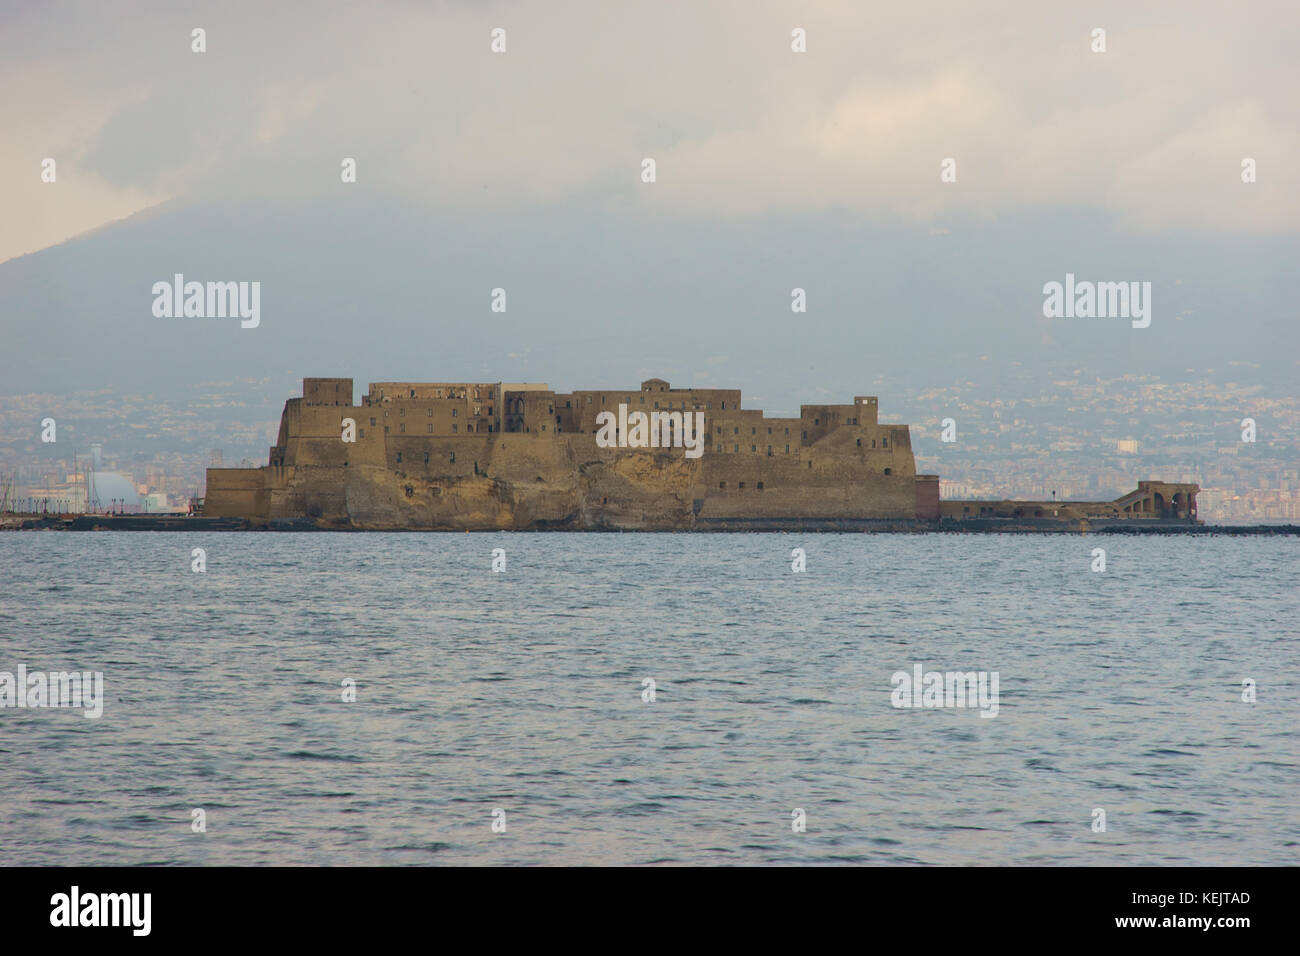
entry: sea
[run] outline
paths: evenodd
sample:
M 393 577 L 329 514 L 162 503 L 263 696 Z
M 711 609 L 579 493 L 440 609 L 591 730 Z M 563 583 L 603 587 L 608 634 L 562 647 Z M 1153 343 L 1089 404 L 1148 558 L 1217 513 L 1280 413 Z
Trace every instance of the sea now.
M 1300 539 L 1289 537 L 963 534 L 241 533 L 13 533 L 0 534 L 0 684 L 13 675 L 0 712 L 0 845 L 5 865 L 1255 865 L 1300 863 Z M 33 672 L 102 672 L 102 709 L 17 705 L 17 668 Z M 903 695 L 900 674 L 996 674 L 996 714 L 956 695 Z

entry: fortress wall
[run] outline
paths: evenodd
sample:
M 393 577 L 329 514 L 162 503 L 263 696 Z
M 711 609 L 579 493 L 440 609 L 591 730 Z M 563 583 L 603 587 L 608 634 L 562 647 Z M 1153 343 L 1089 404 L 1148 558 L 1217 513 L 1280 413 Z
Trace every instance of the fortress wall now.
M 838 470 L 851 463 L 861 474 L 910 479 L 916 477 L 915 460 L 911 450 L 908 426 L 878 426 L 873 429 L 842 428 L 827 435 L 814 445 L 802 450 L 802 459 L 813 464 L 809 470 L 814 473 L 825 472 L 833 476 L 846 476 Z M 877 434 L 873 448 L 871 433 Z
M 505 415 L 503 393 L 499 385 L 487 383 L 377 383 L 372 385 L 361 410 L 367 417 L 368 427 L 386 429 L 386 434 L 430 434 L 443 435 L 489 433 L 502 430 L 501 421 Z
M 304 403 L 298 407 L 294 420 L 290 420 L 290 436 L 285 448 L 285 463 L 298 466 L 319 465 L 342 467 L 355 445 L 342 442 L 342 423 L 345 418 L 352 418 L 361 426 L 357 408 L 348 406 L 341 407 L 308 405 Z
M 490 452 L 489 473 L 492 477 L 515 482 L 534 482 L 540 476 L 544 483 L 556 483 L 572 486 L 574 482 L 575 460 L 568 436 L 548 432 L 543 434 L 525 433 L 508 433 L 494 437 L 488 447 Z
M 738 412 L 727 412 L 710 420 L 706 412 L 706 431 L 710 437 L 711 444 L 710 451 L 716 454 L 765 454 L 769 444 L 774 455 L 798 455 L 803 442 L 801 436 L 801 420 L 790 418 L 764 418 L 761 412 L 742 410 Z
M 440 436 L 390 434 L 383 439 L 383 454 L 381 466 L 394 471 L 430 477 L 470 477 L 486 471 L 491 458 L 494 435 Z
M 880 448 L 881 456 L 888 454 L 891 463 L 885 467 L 891 467 L 893 474 L 915 477 L 916 473 L 915 460 L 910 441 L 910 429 L 908 425 L 883 426 L 887 431 L 888 449 Z
M 309 405 L 351 406 L 353 402 L 353 379 L 349 377 L 345 378 L 325 378 L 313 377 L 303 379 L 303 403 Z
M 300 485 L 295 479 L 297 469 L 292 466 L 268 468 L 268 507 L 267 518 L 280 518 L 303 517 L 306 513 L 305 502 L 300 492 Z
M 295 469 L 295 476 L 302 476 L 308 480 L 296 481 L 289 486 L 294 491 L 291 500 L 294 505 L 293 509 L 283 513 L 273 513 L 273 517 L 299 517 L 303 516 L 341 523 L 347 519 L 346 491 L 351 469 L 334 466 L 316 466 L 308 469 Z
M 703 411 L 708 418 L 724 413 L 733 414 L 739 411 L 741 392 L 733 389 L 673 389 L 650 384 L 658 380 L 653 380 L 636 389 L 588 391 L 577 391 L 556 396 L 557 411 L 561 416 L 564 430 L 594 434 L 597 428 L 596 417 L 602 410 L 617 414 L 619 404 L 627 404 L 629 411 Z
M 793 459 L 761 456 L 718 456 L 704 465 L 703 480 L 705 491 L 701 517 L 743 517 L 747 515 L 771 517 L 913 517 L 916 509 L 915 479 L 908 474 L 885 476 L 882 471 L 865 468 L 854 462 L 825 456 L 820 463 L 814 458 Z
M 562 523 L 581 511 L 581 498 L 575 478 L 575 468 L 566 444 L 549 435 L 499 433 L 456 437 L 390 435 L 384 444 L 386 457 L 378 462 L 356 462 L 343 469 L 313 467 L 294 476 L 293 493 L 285 502 L 315 503 L 322 517 L 344 520 L 358 527 L 383 528 L 511 529 L 531 527 L 535 522 Z
M 939 475 L 919 475 L 915 477 L 916 489 L 916 518 L 923 520 L 938 520 L 941 516 L 941 509 L 939 479 Z
M 695 501 L 702 501 L 703 516 L 912 517 L 916 508 L 914 468 L 904 442 L 894 441 L 889 449 L 838 451 L 834 446 L 855 442 L 850 430 L 808 453 L 786 456 L 705 454 L 701 459 L 686 459 L 683 448 L 656 451 L 597 447 L 594 435 L 513 433 L 449 438 L 387 435 L 385 460 L 380 467 L 353 470 L 347 477 L 349 514 L 366 526 L 431 526 L 443 518 L 454 527 L 526 527 L 534 520 L 600 526 L 681 528 L 692 525 Z M 333 478 L 314 468 L 310 476 L 300 476 L 299 501 L 316 500 L 316 509 L 328 514 L 325 494 Z M 896 474 L 885 476 L 884 468 L 897 464 Z
M 204 517 L 245 517 L 255 520 L 265 520 L 269 513 L 269 495 L 266 478 L 266 469 L 208 468 L 207 473 L 204 512 Z
M 845 423 L 841 418 L 853 416 L 842 416 L 839 410 L 840 406 L 824 405 L 801 405 L 801 434 L 804 438 L 804 443 L 810 445 L 816 442 L 831 432 L 833 428 Z
M 639 389 L 557 395 L 545 389 L 483 391 L 488 385 L 375 384 L 361 406 L 334 403 L 335 382 L 342 397 L 348 380 L 317 379 L 304 382 L 314 401 L 289 399 L 282 417 L 280 439 L 268 468 L 214 478 L 211 514 L 223 516 L 313 518 L 326 524 L 370 528 L 526 528 L 535 527 L 689 529 L 700 518 L 913 518 L 919 505 L 908 426 L 876 424 L 874 398 L 861 396 L 854 404 L 804 406 L 799 418 L 765 418 L 760 410 L 739 409 L 739 390 L 675 389 L 651 379 Z M 694 413 L 699 404 L 706 420 L 704 457 L 689 460 L 683 448 L 659 450 L 597 447 L 594 431 L 595 413 L 615 410 L 621 402 L 635 410 Z M 492 394 L 491 414 L 537 430 L 447 434 L 470 418 L 490 419 L 486 402 Z M 475 402 L 454 390 L 480 388 L 481 416 L 449 413 Z M 349 416 L 357 422 L 357 442 L 341 442 L 342 420 Z M 805 425 L 823 434 L 819 441 L 803 443 Z M 592 429 L 566 430 L 565 421 L 580 424 L 590 417 Z M 729 436 L 743 450 L 721 452 Z M 453 389 L 438 399 L 436 388 Z

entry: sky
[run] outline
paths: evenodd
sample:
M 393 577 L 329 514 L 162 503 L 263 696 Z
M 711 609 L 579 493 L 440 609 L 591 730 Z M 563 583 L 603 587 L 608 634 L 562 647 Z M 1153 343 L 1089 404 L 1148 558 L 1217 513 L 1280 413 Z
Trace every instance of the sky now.
M 637 301 L 697 303 L 693 317 L 663 317 L 672 334 L 708 333 L 700 317 L 763 306 L 744 298 L 760 285 L 790 323 L 818 323 L 834 303 L 836 332 L 849 332 L 854 297 L 886 304 L 893 324 L 944 313 L 927 332 L 933 341 L 982 333 L 1025 347 L 1055 335 L 1036 315 L 1043 283 L 1094 267 L 1097 279 L 1156 282 L 1156 327 L 1188 319 L 1207 303 L 1249 303 L 1262 335 L 1296 317 L 1289 281 L 1300 223 L 1296 110 L 1300 7 L 1293 3 L 1095 3 L 631 2 L 564 0 L 553 3 L 7 3 L 0 18 L 0 333 L 15 333 L 51 302 L 87 293 L 104 309 L 147 321 L 149 299 L 134 291 L 189 264 L 239 263 L 244 273 L 197 278 L 261 279 L 273 304 L 276 280 L 300 265 L 286 250 L 313 249 L 327 274 L 357 262 L 351 294 L 370 314 L 409 312 L 428 298 L 464 310 L 485 308 L 497 261 L 536 267 L 529 290 L 555 341 L 588 341 L 612 301 L 644 323 Z M 369 248 L 332 259 L 317 247 L 332 210 L 352 229 L 363 219 Z M 148 262 L 126 259 L 126 230 L 159 229 Z M 278 298 L 307 308 L 329 276 Z M 790 289 L 807 286 L 810 314 L 790 316 Z M 1179 332 L 1169 345 L 1197 341 L 1213 357 L 1207 330 Z M 479 272 L 489 288 L 460 293 L 455 276 Z M 1113 325 L 1111 351 L 1132 352 L 1137 341 Z M 878 287 L 852 286 L 846 273 L 875 270 Z M 597 350 L 560 372 L 584 372 L 600 362 Z M 730 354 L 720 333 L 699 358 Z M 742 292 L 700 291 L 716 275 Z M 341 182 L 343 159 L 356 159 L 357 182 Z M 405 329 L 421 347 L 442 348 L 413 325 Z M 409 244 L 424 244 L 431 263 L 407 256 Z M 505 30 L 505 53 L 492 52 L 492 30 Z M 205 30 L 206 53 L 193 52 L 193 29 Z M 44 159 L 56 161 L 56 181 L 41 181 Z M 655 160 L 656 182 L 642 182 L 644 159 Z M 807 52 L 793 52 L 793 30 L 804 30 Z M 1243 160 L 1254 160 L 1255 182 L 1242 182 Z M 209 224 L 228 215 L 242 221 L 224 231 Z M 581 289 L 599 287 L 603 314 Z M 1180 300 L 1186 282 L 1204 299 Z M 412 290 L 427 278 L 443 290 Z M 950 158 L 956 181 L 940 180 Z M 514 335 L 529 348 L 527 324 Z
M 666 216 L 758 217 L 792 211 L 843 209 L 934 224 L 959 211 L 991 217 L 1048 204 L 1107 212 L 1124 228 L 1147 231 L 1199 229 L 1293 234 L 1300 223 L 1300 193 L 1293 180 L 1300 139 L 1295 117 L 1300 10 L 1294 3 L 870 4 L 858 2 L 564 3 L 196 4 L 6 3 L 0 28 L 0 115 L 6 215 L 0 223 L 0 260 L 43 248 L 172 197 L 327 195 L 336 190 L 341 157 L 358 159 L 358 183 L 386 188 L 425 203 L 471 209 L 599 196 L 614 207 L 652 204 Z M 640 160 L 655 157 L 658 188 L 638 191 Z M 1244 156 L 1257 159 L 1258 181 L 1244 190 L 1238 165 Z M 939 183 L 940 162 L 957 160 L 957 183 Z M 58 183 L 41 183 L 40 161 L 57 161 Z M 207 53 L 191 52 L 193 27 L 206 30 Z M 806 30 L 806 54 L 790 51 L 794 28 Z M 489 49 L 495 27 L 506 30 L 506 53 Z M 1105 28 L 1106 52 L 1093 53 L 1092 29 Z

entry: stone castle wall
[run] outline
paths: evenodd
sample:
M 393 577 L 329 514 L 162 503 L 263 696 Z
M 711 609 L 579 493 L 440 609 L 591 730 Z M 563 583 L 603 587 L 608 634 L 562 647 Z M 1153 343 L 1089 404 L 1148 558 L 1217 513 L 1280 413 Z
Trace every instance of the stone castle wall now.
M 378 383 L 354 406 L 351 379 L 306 379 L 303 398 L 288 400 L 268 465 L 257 469 L 210 469 L 205 515 L 246 518 L 257 523 L 306 518 L 326 527 L 474 530 L 536 528 L 686 530 L 714 519 L 914 519 L 917 515 L 917 480 L 908 426 L 878 424 L 875 397 L 858 396 L 852 404 L 803 406 L 800 418 L 766 418 L 761 411 L 742 409 L 739 390 L 674 388 L 655 378 L 632 390 L 555 394 L 542 385 L 490 383 Z M 601 448 L 596 443 L 596 416 L 623 403 L 634 409 L 704 414 L 705 448 L 699 458 L 686 458 L 683 449 Z M 355 442 L 340 438 L 347 418 L 356 424 Z

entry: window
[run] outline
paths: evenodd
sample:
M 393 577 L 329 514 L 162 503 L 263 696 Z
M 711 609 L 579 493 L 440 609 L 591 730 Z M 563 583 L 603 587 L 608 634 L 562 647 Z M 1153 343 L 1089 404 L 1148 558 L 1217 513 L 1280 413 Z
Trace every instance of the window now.
M 423 463 L 427 465 L 430 461 L 430 453 L 425 451 L 423 458 Z
M 739 431 L 738 426 L 736 427 L 734 427 L 733 433 L 737 435 Z
M 370 424 L 371 426 L 375 426 L 376 422 L 376 418 L 372 417 L 370 419 Z
M 389 426 L 385 425 L 387 426 L 384 426 L 384 433 L 387 434 L 389 433 Z
M 426 427 L 427 433 L 432 434 L 433 432 L 433 424 L 429 423 Z
M 785 447 L 785 453 L 788 454 L 790 453 L 790 446 L 787 444 Z
M 454 452 L 450 452 L 450 463 L 455 463 L 456 457 Z
M 757 490 L 763 490 L 764 488 L 764 483 L 760 481 L 760 482 L 757 483 Z
M 817 426 L 819 425 L 819 419 L 814 418 L 814 425 Z
M 402 452 L 398 451 L 396 454 L 396 462 L 401 463 L 403 459 Z
M 892 469 L 888 467 L 887 466 L 884 470 L 884 474 L 887 476 L 892 475 Z
M 756 427 L 752 427 L 751 429 L 751 433 L 752 435 L 756 435 Z
M 454 408 L 452 410 L 452 416 L 454 417 L 458 417 L 458 409 Z
M 856 440 L 856 443 L 857 447 L 861 447 L 861 440 L 860 438 Z
M 806 430 L 802 432 L 802 439 L 806 441 L 807 439 L 807 434 Z
M 770 446 L 767 446 L 767 456 L 771 457 L 773 454 L 772 446 L 768 445 Z
M 738 485 L 739 489 L 744 489 L 746 486 L 744 481 L 738 483 L 740 484 Z
M 751 453 L 756 452 L 756 447 L 755 445 L 751 445 Z
M 458 425 L 453 423 L 452 428 L 452 432 L 457 434 L 458 430 Z
M 738 452 L 739 448 L 738 444 L 733 444 L 733 452 Z
M 720 483 L 719 481 L 719 489 L 725 489 L 726 487 L 726 483 L 725 481 L 721 481 Z
M 882 442 L 882 447 L 888 447 L 888 439 L 883 437 Z
M 405 424 L 400 422 L 399 427 L 399 432 L 404 434 L 405 430 Z
M 768 435 L 772 435 L 773 431 L 772 427 L 768 427 L 767 431 Z
M 364 428 L 360 428 L 362 429 L 359 429 L 359 436 L 362 438 L 366 437 L 365 436 Z
M 404 417 L 405 413 L 405 407 L 401 407 L 399 410 L 399 417 Z
M 872 439 L 871 443 L 871 447 L 874 448 L 876 447 L 876 440 Z

